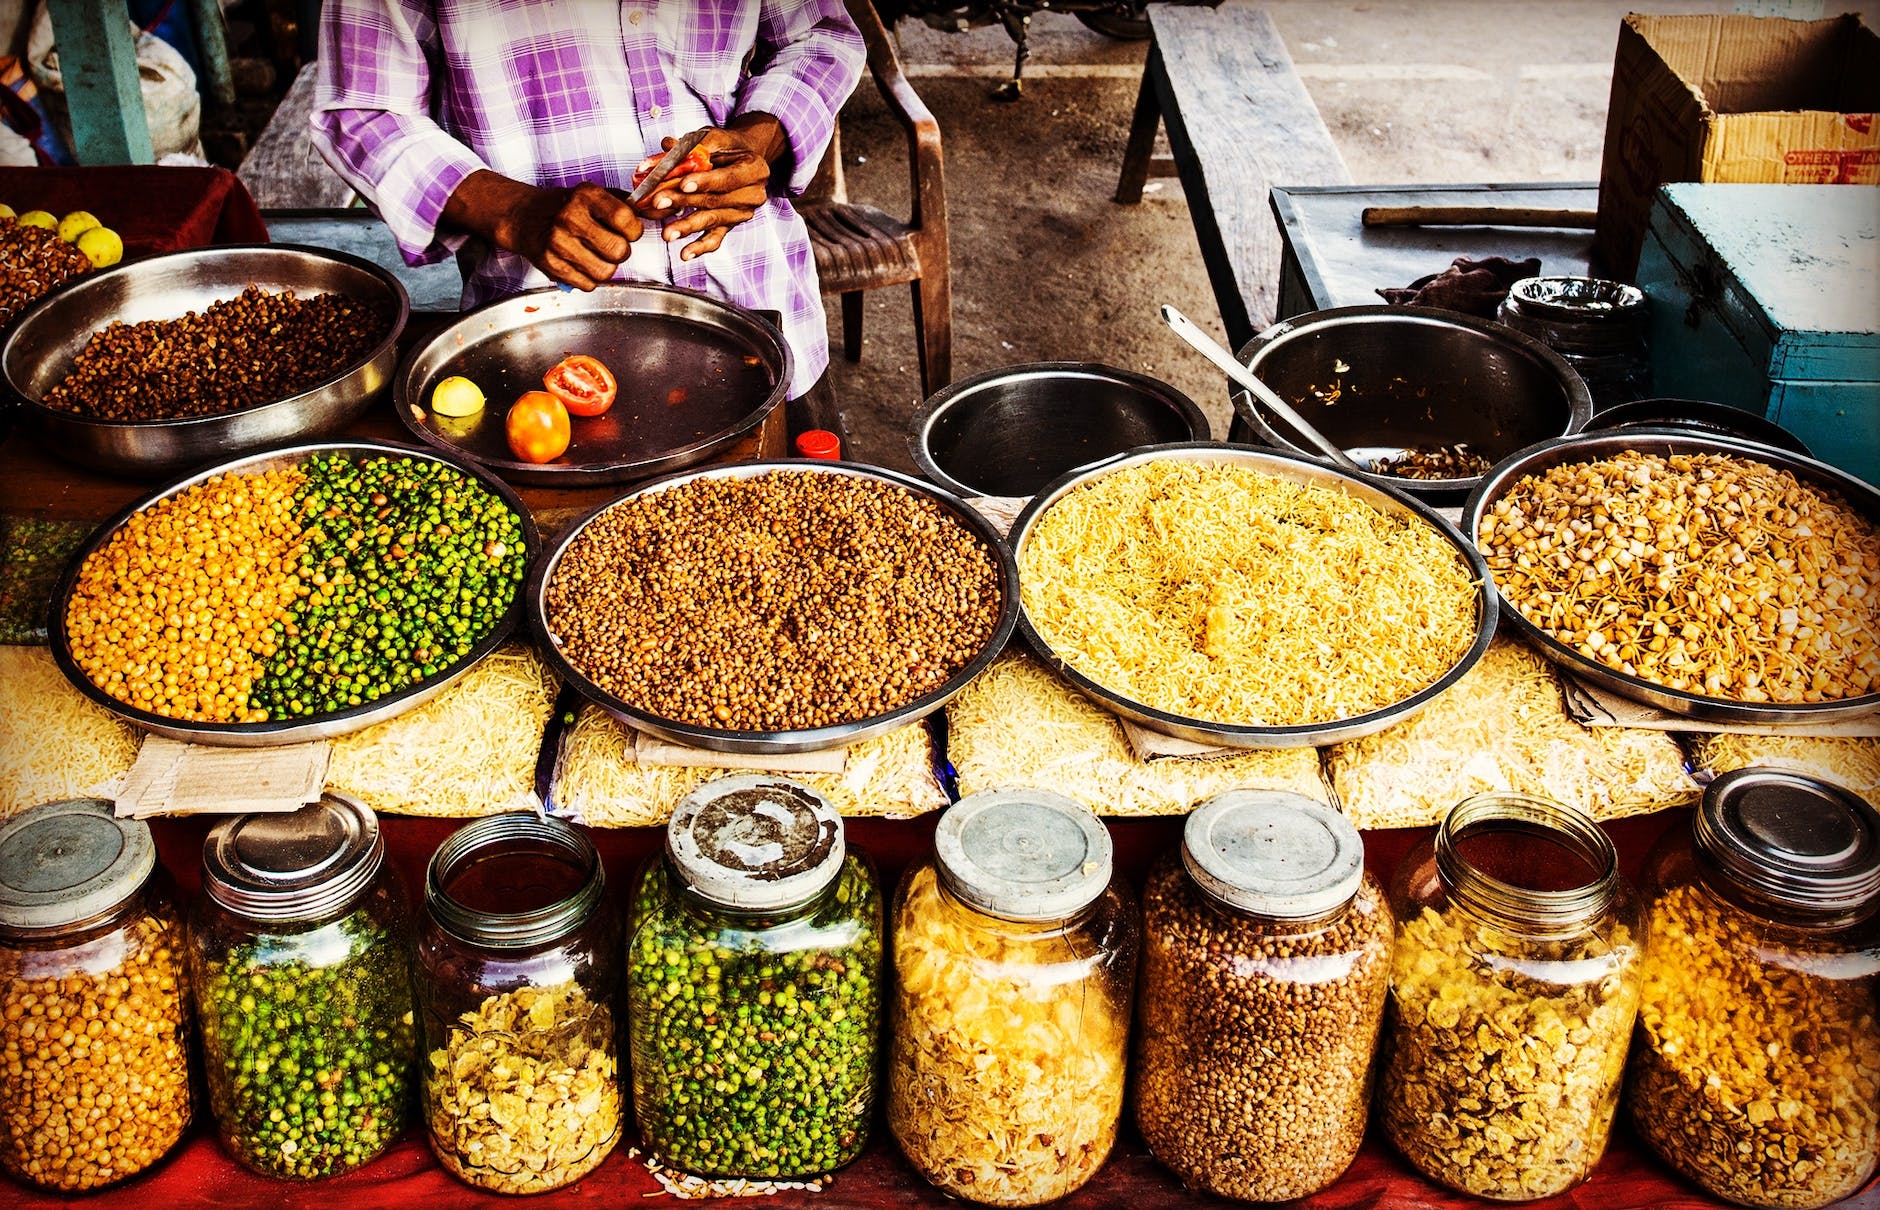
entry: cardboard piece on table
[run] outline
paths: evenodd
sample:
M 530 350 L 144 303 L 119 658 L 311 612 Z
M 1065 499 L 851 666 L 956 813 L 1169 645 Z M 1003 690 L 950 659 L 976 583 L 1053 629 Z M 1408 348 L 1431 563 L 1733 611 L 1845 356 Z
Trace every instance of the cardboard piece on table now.
M 1815 722 L 1792 725 L 1703 721 L 1671 713 L 1616 695 L 1562 671 L 1563 700 L 1569 715 L 1584 726 L 1637 728 L 1673 732 L 1702 733 L 1724 733 L 1811 738 L 1880 738 L 1880 715 L 1838 722 Z
M 1211 745 L 1165 734 L 1119 716 L 1130 748 L 1139 760 L 1152 761 L 1175 758 L 1210 758 L 1234 755 L 1243 750 L 1221 745 Z
M 143 741 L 137 760 L 115 795 L 115 812 L 119 817 L 140 818 L 156 815 L 172 815 L 292 811 L 319 799 L 325 788 L 332 746 L 327 742 L 254 749 L 226 748 L 191 744 L 150 735 Z
M 632 752 L 635 763 L 650 766 L 747 770 L 770 773 L 813 773 L 842 774 L 846 763 L 846 748 L 792 754 L 760 753 L 745 754 L 714 751 L 675 743 L 635 729 Z

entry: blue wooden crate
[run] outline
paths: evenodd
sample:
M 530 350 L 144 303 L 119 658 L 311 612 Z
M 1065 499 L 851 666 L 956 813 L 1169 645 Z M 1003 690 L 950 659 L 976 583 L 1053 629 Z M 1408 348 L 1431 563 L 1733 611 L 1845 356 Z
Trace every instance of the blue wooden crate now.
M 1763 415 L 1795 433 L 1822 459 L 1872 482 L 1880 482 L 1880 208 L 1880 190 L 1850 186 L 1679 183 L 1659 190 L 1638 271 L 1638 283 L 1652 300 L 1650 343 L 1655 392 L 1659 395 L 1717 401 Z

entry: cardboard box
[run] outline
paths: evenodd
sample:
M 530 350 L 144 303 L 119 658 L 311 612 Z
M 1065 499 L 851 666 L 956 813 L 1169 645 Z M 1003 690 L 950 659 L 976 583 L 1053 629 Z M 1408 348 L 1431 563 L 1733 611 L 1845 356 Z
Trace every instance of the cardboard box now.
M 1597 273 L 1630 281 L 1636 269 L 1654 192 L 1662 184 L 1681 181 L 1880 185 L 1880 38 L 1854 14 L 1815 22 L 1735 15 L 1655 16 L 1632 14 L 1620 26 L 1607 124 L 1593 259 Z

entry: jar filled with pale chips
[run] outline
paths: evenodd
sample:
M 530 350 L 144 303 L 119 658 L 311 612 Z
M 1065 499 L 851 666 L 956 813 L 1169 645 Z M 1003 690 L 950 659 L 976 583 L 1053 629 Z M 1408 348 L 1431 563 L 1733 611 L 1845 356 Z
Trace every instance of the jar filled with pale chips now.
M 1612 841 L 1584 812 L 1546 799 L 1487 793 L 1462 801 L 1399 869 L 1392 898 L 1398 921 L 1380 1072 L 1379 1115 L 1388 1139 L 1424 1174 L 1461 1192 L 1498 1201 L 1525 1201 L 1560 1194 L 1588 1177 L 1604 1153 L 1614 1117 L 1639 994 L 1642 945 L 1636 900 L 1620 873 Z
M 937 825 L 935 858 L 911 868 L 901 882 L 892 917 L 893 964 L 897 974 L 888 1080 L 888 1124 L 904 1154 L 928 1182 L 961 1199 L 996 1206 L 1032 1206 L 1064 1197 L 1084 1184 L 1102 1166 L 1114 1142 L 1121 1113 L 1138 930 L 1135 910 L 1124 890 L 1111 882 L 1112 838 L 1088 807 L 1059 794 L 1034 790 L 997 790 L 969 796 L 948 810 Z
M 1690 828 L 1670 832 L 1647 866 L 1643 885 L 1649 941 L 1625 1103 L 1636 1131 L 1666 1163 L 1711 1193 L 1739 1205 L 1806 1209 L 1833 1204 L 1860 1192 L 1880 1161 L 1880 819 L 1872 806 L 1840 787 L 1787 771 L 1750 768 L 1725 774 L 1710 784 Z
M 422 1025 L 422 1106 L 432 1148 L 444 1168 L 475 1187 L 511 1195 L 560 1189 L 596 1169 L 619 1141 L 623 1119 L 616 1005 L 622 967 L 619 918 L 606 899 L 603 866 L 586 832 L 557 819 L 514 813 L 483 818 L 460 828 L 440 847 L 430 863 L 417 946 L 417 987 Z

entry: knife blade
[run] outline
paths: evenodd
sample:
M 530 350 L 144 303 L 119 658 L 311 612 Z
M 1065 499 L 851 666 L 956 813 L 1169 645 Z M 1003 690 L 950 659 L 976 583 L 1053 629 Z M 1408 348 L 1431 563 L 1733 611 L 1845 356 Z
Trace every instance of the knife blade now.
M 659 159 L 641 182 L 632 189 L 626 198 L 630 205 L 638 206 L 654 193 L 667 177 L 703 140 L 710 132 L 710 128 L 701 128 L 679 138 Z

